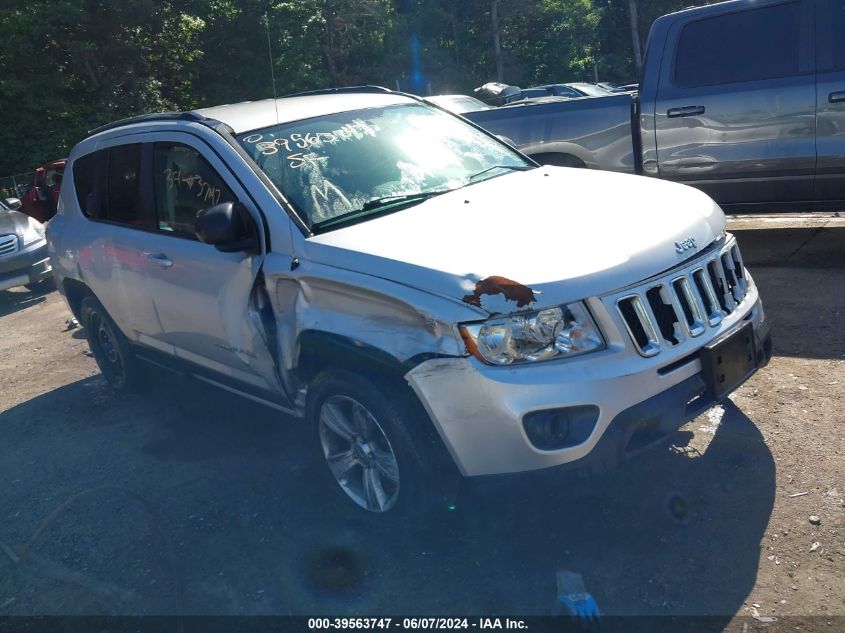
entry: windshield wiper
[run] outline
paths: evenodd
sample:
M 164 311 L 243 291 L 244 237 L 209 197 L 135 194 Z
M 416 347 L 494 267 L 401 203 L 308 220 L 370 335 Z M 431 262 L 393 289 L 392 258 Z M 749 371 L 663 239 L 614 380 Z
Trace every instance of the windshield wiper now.
M 472 183 L 476 179 L 484 174 L 489 172 L 495 169 L 499 169 L 511 171 L 524 171 L 536 168 L 532 165 L 494 165 L 472 175 L 467 180 L 467 184 Z
M 357 210 L 314 224 L 312 228 L 321 229 L 337 224 L 346 222 L 364 217 L 379 211 L 391 208 L 397 208 L 408 204 L 421 202 L 430 198 L 452 191 L 454 189 L 443 189 L 416 193 L 385 196 L 368 200 Z
M 409 201 L 411 202 L 422 201 L 435 196 L 451 191 L 451 189 L 437 190 L 432 191 L 407 194 L 391 195 L 373 199 L 366 201 L 361 208 L 362 211 L 367 211 L 377 209 L 397 203 Z

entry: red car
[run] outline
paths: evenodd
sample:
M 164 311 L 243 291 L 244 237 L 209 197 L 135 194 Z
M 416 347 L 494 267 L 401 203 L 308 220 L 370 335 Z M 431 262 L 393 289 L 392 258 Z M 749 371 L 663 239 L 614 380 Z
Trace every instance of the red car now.
M 20 211 L 42 223 L 46 222 L 56 214 L 58 200 L 65 167 L 66 159 L 50 162 L 36 169 L 30 189 L 21 200 L 22 204 Z

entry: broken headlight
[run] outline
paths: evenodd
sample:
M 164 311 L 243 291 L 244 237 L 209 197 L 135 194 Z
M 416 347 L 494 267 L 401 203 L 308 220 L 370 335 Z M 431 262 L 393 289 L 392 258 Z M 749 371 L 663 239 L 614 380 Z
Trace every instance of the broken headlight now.
M 577 302 L 557 307 L 474 323 L 462 324 L 460 330 L 470 352 L 487 364 L 500 365 L 540 361 L 583 354 L 604 348 L 605 344 L 600 332 L 583 303 Z

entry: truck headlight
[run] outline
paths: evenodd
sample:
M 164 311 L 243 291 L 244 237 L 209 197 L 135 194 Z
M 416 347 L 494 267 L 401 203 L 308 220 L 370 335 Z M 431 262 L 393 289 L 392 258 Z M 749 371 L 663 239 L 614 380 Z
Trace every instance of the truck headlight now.
M 29 217 L 26 229 L 23 231 L 22 239 L 24 247 L 34 243 L 45 239 L 45 226 L 39 222 Z
M 547 360 L 578 355 L 602 349 L 605 344 L 600 332 L 583 303 L 577 302 L 557 307 L 500 318 L 494 318 L 483 322 L 462 324 L 460 330 L 469 351 L 485 363 L 496 365 L 506 365 Z

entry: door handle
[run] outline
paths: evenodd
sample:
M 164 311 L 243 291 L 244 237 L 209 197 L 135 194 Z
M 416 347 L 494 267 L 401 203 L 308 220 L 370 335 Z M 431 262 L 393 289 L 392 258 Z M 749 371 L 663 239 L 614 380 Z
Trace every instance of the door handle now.
M 690 116 L 700 115 L 705 113 L 705 106 L 686 106 L 684 107 L 672 108 L 667 111 L 667 117 L 672 118 Z
M 160 253 L 144 252 L 143 254 L 147 260 L 153 262 L 157 264 L 163 268 L 169 268 L 173 266 L 173 261 L 167 257 L 164 253 Z
M 829 94 L 829 103 L 836 103 L 845 102 L 845 91 L 838 92 L 833 92 Z

